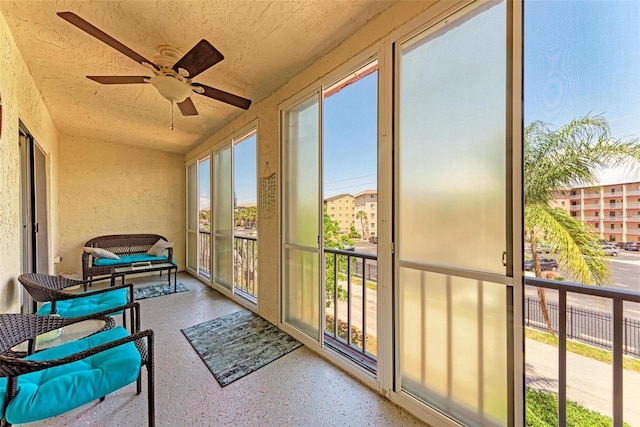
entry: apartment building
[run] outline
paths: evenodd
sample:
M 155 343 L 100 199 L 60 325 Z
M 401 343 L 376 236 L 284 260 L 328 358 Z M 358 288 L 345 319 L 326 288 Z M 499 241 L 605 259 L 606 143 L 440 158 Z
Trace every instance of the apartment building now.
M 591 225 L 599 234 L 600 238 L 617 242 L 640 241 L 640 182 L 627 183 L 585 187 L 571 189 L 569 193 L 570 209 L 570 215 Z
M 352 224 L 354 224 L 355 215 L 354 210 L 354 196 L 350 194 L 340 194 L 324 200 L 324 205 L 327 213 L 331 219 L 338 222 L 341 233 L 349 233 Z
M 355 205 L 354 209 L 355 213 L 355 225 L 356 231 L 362 235 L 363 239 L 367 239 L 370 237 L 377 236 L 376 224 L 377 222 L 377 191 L 373 190 L 366 190 L 359 193 L 354 196 Z M 364 216 L 361 220 L 358 215 L 359 212 L 364 212 Z

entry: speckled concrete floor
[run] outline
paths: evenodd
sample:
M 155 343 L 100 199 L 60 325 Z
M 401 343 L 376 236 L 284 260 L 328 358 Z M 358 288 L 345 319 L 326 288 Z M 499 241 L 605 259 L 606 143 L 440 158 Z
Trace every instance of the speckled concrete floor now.
M 220 386 L 181 333 L 181 329 L 242 309 L 238 305 L 187 274 L 181 272 L 177 278 L 191 291 L 141 301 L 142 327 L 153 329 L 156 337 L 156 426 L 188 426 L 421 426 L 425 425 L 405 411 L 352 378 L 305 347 L 296 350 L 224 388 Z M 51 419 L 26 425 L 31 426 L 147 426 L 147 396 L 145 383 L 142 395 L 136 395 L 133 384 L 107 396 L 104 402 L 93 402 L 75 410 Z M 137 284 L 158 280 L 157 276 L 132 279 Z

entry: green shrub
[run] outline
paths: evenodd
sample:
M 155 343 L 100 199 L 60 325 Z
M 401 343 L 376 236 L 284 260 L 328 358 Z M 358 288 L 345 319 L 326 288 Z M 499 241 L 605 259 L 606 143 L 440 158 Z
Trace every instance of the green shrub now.
M 537 427 L 558 426 L 557 413 L 558 415 L 558 399 L 556 394 L 526 389 L 526 425 L 529 427 Z M 611 418 L 594 411 L 588 409 L 575 402 L 567 400 L 567 427 L 611 427 L 613 423 Z M 631 427 L 626 423 L 622 423 L 626 427 Z

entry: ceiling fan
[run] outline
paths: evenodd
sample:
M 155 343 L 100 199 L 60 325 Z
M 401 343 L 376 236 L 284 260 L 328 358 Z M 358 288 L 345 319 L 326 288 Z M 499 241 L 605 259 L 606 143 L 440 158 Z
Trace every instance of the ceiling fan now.
M 212 66 L 223 60 L 224 56 L 207 41 L 203 39 L 195 45 L 192 49 L 179 59 L 172 66 L 164 64 L 157 65 L 140 55 L 72 12 L 58 12 L 57 15 L 89 34 L 146 67 L 152 71 L 153 76 L 88 76 L 86 77 L 101 84 L 144 84 L 149 83 L 156 88 L 163 97 L 177 104 L 183 115 L 188 116 L 197 115 L 198 113 L 190 97 L 193 92 L 247 110 L 251 104 L 251 100 L 199 83 L 192 82 L 193 78 Z

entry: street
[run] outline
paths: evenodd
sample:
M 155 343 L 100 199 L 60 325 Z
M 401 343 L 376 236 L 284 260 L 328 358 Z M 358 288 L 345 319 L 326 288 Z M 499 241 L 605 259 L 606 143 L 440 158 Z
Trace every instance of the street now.
M 617 257 L 608 257 L 613 283 L 612 287 L 617 289 L 638 292 L 640 291 L 640 253 L 622 250 Z M 585 308 L 590 310 L 611 312 L 611 301 L 606 299 L 584 295 L 568 294 L 567 299 L 568 305 Z M 636 319 L 640 319 L 640 304 L 625 303 L 624 313 L 625 317 Z M 547 301 L 557 303 L 558 299 L 557 292 L 546 290 Z M 528 286 L 525 289 L 525 297 L 537 298 L 536 288 Z M 558 275 L 564 277 L 563 272 L 559 270 Z

